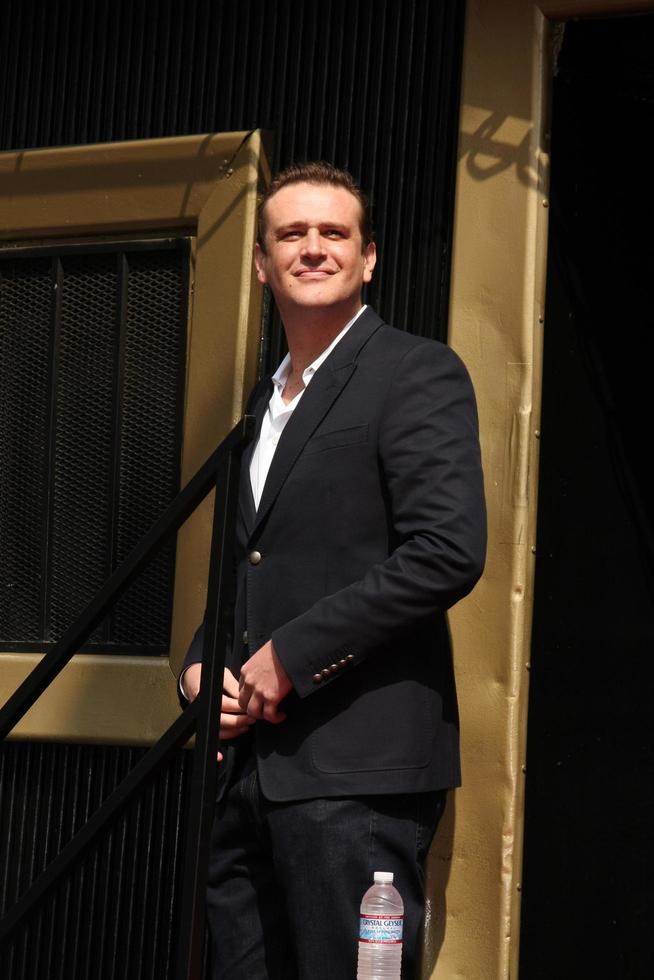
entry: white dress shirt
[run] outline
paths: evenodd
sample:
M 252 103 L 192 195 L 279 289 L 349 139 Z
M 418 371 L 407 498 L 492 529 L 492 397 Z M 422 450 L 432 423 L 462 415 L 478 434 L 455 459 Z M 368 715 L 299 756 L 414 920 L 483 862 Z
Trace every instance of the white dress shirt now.
M 322 353 L 303 371 L 302 378 L 305 387 L 286 405 L 283 400 L 282 394 L 291 369 L 290 355 L 287 354 L 272 377 L 273 391 L 261 427 L 258 440 L 253 452 L 250 464 L 250 479 L 255 505 L 258 508 L 266 479 L 278 442 L 284 429 L 310 381 L 318 369 L 365 309 L 365 304 Z

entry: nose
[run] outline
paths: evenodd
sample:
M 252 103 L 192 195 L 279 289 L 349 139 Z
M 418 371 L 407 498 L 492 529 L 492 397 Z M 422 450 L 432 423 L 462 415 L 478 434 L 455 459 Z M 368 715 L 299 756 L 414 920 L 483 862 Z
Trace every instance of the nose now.
M 302 253 L 309 257 L 321 257 L 324 253 L 323 242 L 318 228 L 309 228 L 306 233 L 303 244 Z

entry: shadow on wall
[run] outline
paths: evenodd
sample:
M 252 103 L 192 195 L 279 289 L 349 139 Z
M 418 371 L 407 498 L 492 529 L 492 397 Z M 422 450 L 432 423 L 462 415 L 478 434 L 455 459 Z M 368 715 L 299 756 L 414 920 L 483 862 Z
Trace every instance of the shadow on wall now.
M 537 189 L 539 185 L 538 168 L 532 145 L 533 126 L 523 120 L 497 112 L 490 112 L 471 133 L 462 132 L 460 139 L 460 158 L 465 159 L 467 170 L 472 179 L 479 181 L 490 179 L 503 171 L 514 169 L 517 180 L 527 187 Z M 504 129 L 502 139 L 498 134 Z

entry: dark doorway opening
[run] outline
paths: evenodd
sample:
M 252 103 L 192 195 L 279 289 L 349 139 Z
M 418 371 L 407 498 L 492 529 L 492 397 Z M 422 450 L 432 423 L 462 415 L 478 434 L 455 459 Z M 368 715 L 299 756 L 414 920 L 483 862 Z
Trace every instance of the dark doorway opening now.
M 654 16 L 568 22 L 558 30 L 552 110 L 552 166 L 536 577 L 530 685 L 520 977 L 527 980 L 593 977 L 623 980 L 650 977 L 654 866 L 653 827 L 654 492 L 652 423 L 654 399 L 654 211 L 649 143 L 654 128 Z

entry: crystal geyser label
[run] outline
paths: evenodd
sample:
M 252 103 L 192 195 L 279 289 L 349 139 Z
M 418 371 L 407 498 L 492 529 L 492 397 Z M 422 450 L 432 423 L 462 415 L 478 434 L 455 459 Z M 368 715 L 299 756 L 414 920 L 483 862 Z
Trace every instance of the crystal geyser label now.
M 398 944 L 402 942 L 403 916 L 360 915 L 360 929 L 359 938 L 361 942 L 381 943 Z

